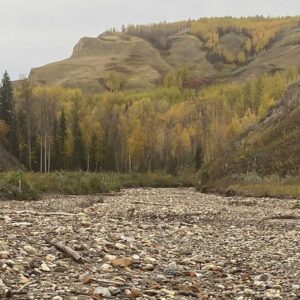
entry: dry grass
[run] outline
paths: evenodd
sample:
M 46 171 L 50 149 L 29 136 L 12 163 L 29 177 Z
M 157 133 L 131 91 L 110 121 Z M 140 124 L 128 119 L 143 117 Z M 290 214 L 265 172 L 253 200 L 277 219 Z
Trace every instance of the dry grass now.
M 264 197 L 287 198 L 291 198 L 300 199 L 300 184 L 295 184 L 273 183 L 262 183 L 260 184 L 235 184 L 230 186 L 229 189 L 236 194 L 241 195 L 251 196 L 258 197 Z
M 63 85 L 67 87 L 80 88 L 86 93 L 92 94 L 105 91 L 100 79 L 107 78 L 110 71 L 122 72 L 126 70 L 127 81 L 124 86 L 125 89 L 147 89 L 161 83 L 165 74 L 171 70 L 185 65 L 189 67 L 193 76 L 202 77 L 209 77 L 216 81 L 220 80 L 239 81 L 265 73 L 271 73 L 277 70 L 295 66 L 300 67 L 300 57 L 299 32 L 292 30 L 278 36 L 269 48 L 258 56 L 250 57 L 248 63 L 243 66 L 232 64 L 225 64 L 220 61 L 209 61 L 211 50 L 205 48 L 203 41 L 189 33 L 181 33 L 170 36 L 167 42 L 168 48 L 164 50 L 157 48 L 149 42 L 141 38 L 117 33 L 106 33 L 96 38 L 84 38 L 76 45 L 74 53 L 71 58 L 42 67 L 33 69 L 32 78 L 40 84 L 55 85 Z M 219 46 L 234 53 L 238 53 L 247 37 L 243 34 L 228 33 L 221 37 Z
M 81 195 L 90 195 L 118 191 L 123 188 L 146 187 L 172 187 L 193 186 L 193 181 L 194 177 L 185 175 L 177 177 L 163 173 L 126 174 L 114 173 L 97 173 L 75 172 L 65 172 L 47 173 L 45 174 L 35 173 L 8 172 L 10 173 L 0 173 L 0 199 L 34 200 L 39 198 L 43 194 Z

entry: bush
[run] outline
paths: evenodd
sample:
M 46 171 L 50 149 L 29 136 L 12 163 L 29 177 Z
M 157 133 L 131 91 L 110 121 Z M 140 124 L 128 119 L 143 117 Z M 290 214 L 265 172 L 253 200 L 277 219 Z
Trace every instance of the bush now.
M 122 188 L 149 187 L 168 187 L 193 186 L 192 177 L 185 175 L 181 177 L 175 177 L 171 175 L 162 173 L 129 174 L 107 173 L 66 172 L 46 173 L 15 173 L 4 173 L 0 174 L 0 198 L 5 199 L 30 200 L 38 199 L 40 195 L 50 193 L 54 194 L 77 195 L 85 195 L 103 193 L 109 193 L 114 191 L 118 191 Z
M 0 174 L 0 198 L 10 199 L 23 200 L 34 200 L 38 198 L 39 196 L 39 192 L 36 188 L 32 182 L 29 181 L 23 173 L 16 173 L 11 172 L 11 173 Z
M 292 209 L 300 209 L 300 201 L 299 201 L 295 203 L 292 207 Z

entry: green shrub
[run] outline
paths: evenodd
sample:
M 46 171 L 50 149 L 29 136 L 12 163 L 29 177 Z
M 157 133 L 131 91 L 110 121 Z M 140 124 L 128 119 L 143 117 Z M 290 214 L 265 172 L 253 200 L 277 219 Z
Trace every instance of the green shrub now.
M 300 201 L 299 201 L 295 203 L 292 207 L 292 209 L 300 209 Z
M 180 177 L 175 177 L 171 175 L 162 173 L 146 173 L 130 174 L 108 173 L 65 172 L 45 173 L 0 173 L 0 198 L 5 199 L 30 200 L 38 199 L 40 195 L 50 193 L 54 194 L 77 195 L 85 195 L 103 193 L 109 193 L 114 191 L 118 191 L 122 188 L 149 187 L 169 187 L 190 186 L 194 185 L 192 181 L 194 177 L 191 175 L 184 174 Z
M 34 185 L 23 173 L 15 173 L 12 172 L 8 173 L 0 174 L 0 198 L 6 199 L 27 200 L 36 200 L 39 196 L 39 192 Z

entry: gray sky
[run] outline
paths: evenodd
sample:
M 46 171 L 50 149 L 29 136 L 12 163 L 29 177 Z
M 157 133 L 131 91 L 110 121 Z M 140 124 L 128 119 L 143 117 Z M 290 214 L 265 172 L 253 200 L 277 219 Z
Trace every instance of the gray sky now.
M 96 36 L 110 27 L 119 27 L 123 24 L 146 23 L 161 21 L 170 21 L 209 16 L 220 16 L 231 15 L 235 16 L 264 15 L 300 15 L 300 0 L 0 0 L 0 73 L 7 69 L 13 79 L 17 79 L 20 74 L 28 74 L 31 68 L 43 65 L 70 56 L 73 47 L 82 36 Z

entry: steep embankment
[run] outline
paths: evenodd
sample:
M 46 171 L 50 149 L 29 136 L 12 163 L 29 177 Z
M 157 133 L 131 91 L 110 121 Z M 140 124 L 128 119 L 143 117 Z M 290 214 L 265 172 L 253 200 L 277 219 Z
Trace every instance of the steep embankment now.
M 237 174 L 256 173 L 261 176 L 273 175 L 275 174 L 282 177 L 288 175 L 299 175 L 300 165 L 300 81 L 289 87 L 276 106 L 272 108 L 262 120 L 255 126 L 250 129 L 242 136 L 237 140 L 229 151 L 225 153 L 217 160 L 207 167 L 207 171 L 203 177 L 203 185 L 210 189 L 223 190 L 229 186 L 234 181 L 233 177 L 237 178 Z
M 14 171 L 25 170 L 24 166 L 21 165 L 16 158 L 9 153 L 0 145 L 0 172 L 9 171 Z
M 41 67 L 33 69 L 30 76 L 37 84 L 58 85 L 80 88 L 89 93 L 101 92 L 106 89 L 105 83 L 111 72 L 115 72 L 119 77 L 122 89 L 141 89 L 150 88 L 162 84 L 164 76 L 169 72 L 183 66 L 188 68 L 190 76 L 190 82 L 201 85 L 204 81 L 241 81 L 265 73 L 269 73 L 295 66 L 300 67 L 300 28 L 284 29 L 276 35 L 264 50 L 258 53 L 248 53 L 242 62 L 230 61 L 230 56 L 237 58 L 239 53 L 245 54 L 245 45 L 249 39 L 247 33 L 232 31 L 228 27 L 225 32 L 219 33 L 218 46 L 212 49 L 207 46 L 207 42 L 197 34 L 193 34 L 187 30 L 182 30 L 175 34 L 171 34 L 165 37 L 165 45 L 160 47 L 149 39 L 132 35 L 126 33 L 106 32 L 95 38 L 83 37 L 74 48 L 73 54 L 70 58 Z M 221 51 L 228 54 L 227 61 L 216 53 Z

